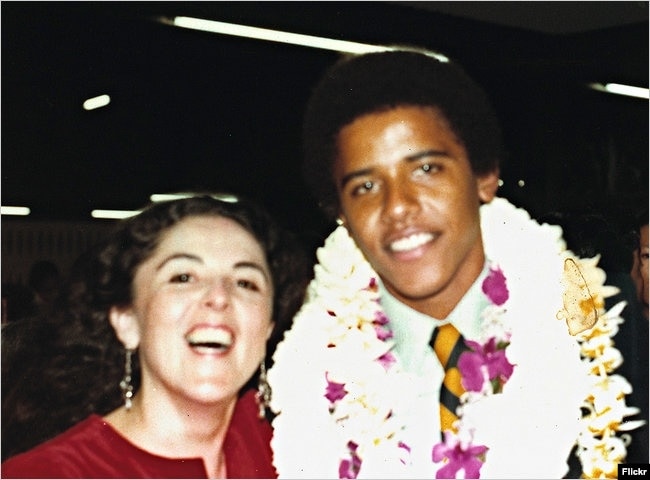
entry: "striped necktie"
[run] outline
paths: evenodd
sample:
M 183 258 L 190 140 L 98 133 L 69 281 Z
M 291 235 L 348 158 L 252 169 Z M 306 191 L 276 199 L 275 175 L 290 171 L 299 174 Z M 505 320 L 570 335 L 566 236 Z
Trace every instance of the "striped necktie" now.
M 451 430 L 455 431 L 453 424 L 458 418 L 456 414 L 457 407 L 460 405 L 460 397 L 465 391 L 461 383 L 461 374 L 457 367 L 458 359 L 463 351 L 468 350 L 463 338 L 459 331 L 451 324 L 444 324 L 435 328 L 431 338 L 430 345 L 432 347 L 445 371 L 444 379 L 440 391 L 440 409 L 441 433 L 447 430 Z

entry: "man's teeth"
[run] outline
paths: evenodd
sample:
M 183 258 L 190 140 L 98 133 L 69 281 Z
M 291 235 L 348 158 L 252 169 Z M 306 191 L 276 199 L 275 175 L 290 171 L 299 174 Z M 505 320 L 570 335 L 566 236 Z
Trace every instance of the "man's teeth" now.
M 433 235 L 430 233 L 417 233 L 401 239 L 395 241 L 390 244 L 391 251 L 400 252 L 411 250 L 425 244 L 433 239 Z
M 191 346 L 197 346 L 219 348 L 226 348 L 230 346 L 233 340 L 232 335 L 229 331 L 221 328 L 201 328 L 192 331 L 186 338 Z

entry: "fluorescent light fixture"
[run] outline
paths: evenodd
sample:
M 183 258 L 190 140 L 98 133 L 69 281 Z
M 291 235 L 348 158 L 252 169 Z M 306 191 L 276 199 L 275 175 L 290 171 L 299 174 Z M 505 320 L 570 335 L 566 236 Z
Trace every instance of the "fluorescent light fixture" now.
M 395 50 L 395 47 L 368 44 L 288 32 L 270 29 L 249 26 L 182 16 L 177 16 L 171 20 L 164 18 L 160 19 L 164 23 L 179 27 L 215 33 L 283 43 L 355 54 Z M 428 52 L 442 62 L 449 62 L 448 58 L 441 54 Z
M 181 192 L 179 193 L 153 194 L 149 197 L 152 202 L 160 202 L 194 197 L 203 194 L 200 192 L 189 192 L 185 193 Z M 213 198 L 224 202 L 231 203 L 236 203 L 239 201 L 238 197 L 232 194 L 224 193 L 206 193 L 203 195 L 207 195 Z
M 173 18 L 173 25 L 180 27 L 216 33 L 291 44 L 352 53 L 363 53 L 390 50 L 388 47 L 331 39 L 320 37 L 286 32 L 237 24 L 180 16 Z
M 142 210 L 108 210 L 96 209 L 91 211 L 91 217 L 99 219 L 122 219 L 131 217 L 141 213 Z M 153 202 L 160 202 L 193 197 L 202 194 L 191 192 L 186 193 L 180 192 L 181 193 L 157 194 L 152 194 L 149 199 Z M 240 200 L 235 195 L 223 193 L 204 193 L 211 197 L 224 202 L 235 203 Z
M 110 103 L 110 96 L 106 94 L 98 96 L 86 100 L 83 104 L 83 108 L 88 111 L 103 107 Z
M 161 202 L 174 200 L 178 199 L 187 198 L 188 196 L 189 195 L 181 194 L 152 194 L 149 199 L 153 202 Z
M 98 209 L 90 211 L 93 218 L 104 219 L 122 219 L 126 218 L 131 217 L 140 213 L 140 210 L 105 210 Z
M 645 88 L 637 87 L 614 83 L 609 83 L 605 84 L 599 83 L 590 83 L 588 86 L 593 89 L 598 91 L 615 94 L 635 97 L 638 98 L 649 99 L 649 89 Z
M 28 207 L 12 206 L 0 206 L 0 214 L 3 215 L 25 216 L 29 215 L 31 211 Z

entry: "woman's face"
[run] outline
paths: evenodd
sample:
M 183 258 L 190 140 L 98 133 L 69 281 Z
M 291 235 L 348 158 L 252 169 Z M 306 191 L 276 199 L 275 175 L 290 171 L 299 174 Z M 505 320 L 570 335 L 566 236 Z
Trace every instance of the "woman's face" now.
M 266 342 L 272 330 L 273 284 L 263 250 L 254 237 L 233 220 L 221 217 L 198 216 L 186 218 L 165 232 L 152 256 L 137 268 L 133 284 L 133 304 L 129 309 L 112 309 L 111 320 L 120 338 L 127 348 L 138 346 L 142 377 L 141 393 L 145 395 L 160 394 L 202 403 L 210 403 L 232 398 L 253 374 L 264 357 Z

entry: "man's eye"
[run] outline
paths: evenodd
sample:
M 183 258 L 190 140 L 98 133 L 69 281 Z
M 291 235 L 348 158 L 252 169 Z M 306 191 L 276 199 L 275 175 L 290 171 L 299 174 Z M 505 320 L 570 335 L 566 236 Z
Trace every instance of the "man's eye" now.
M 437 172 L 440 169 L 438 165 L 427 163 L 420 165 L 417 169 L 415 173 L 418 174 L 428 174 Z
M 191 276 L 191 275 L 186 273 L 182 273 L 182 274 L 173 275 L 170 281 L 173 283 L 186 283 L 190 281 L 192 277 Z
M 353 193 L 355 195 L 362 195 L 373 190 L 375 187 L 375 183 L 369 180 L 362 183 L 354 188 Z

